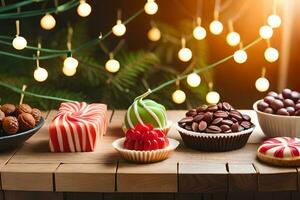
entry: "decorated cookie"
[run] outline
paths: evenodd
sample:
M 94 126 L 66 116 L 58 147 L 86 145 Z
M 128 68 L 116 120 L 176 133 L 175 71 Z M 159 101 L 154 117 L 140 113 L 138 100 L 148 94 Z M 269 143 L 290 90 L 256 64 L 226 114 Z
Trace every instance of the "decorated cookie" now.
M 133 128 L 138 124 L 150 124 L 156 129 L 160 129 L 165 131 L 166 133 L 170 125 L 170 122 L 167 121 L 166 110 L 164 106 L 152 100 L 148 99 L 142 99 L 148 94 L 136 98 L 132 105 L 129 107 L 126 113 L 124 123 L 124 131 L 125 133 L 128 129 Z
M 97 143 L 101 136 L 105 134 L 108 125 L 107 108 L 106 104 L 100 104 L 96 103 L 92 104 L 88 104 L 84 102 L 72 102 L 68 103 L 62 103 L 57 114 L 50 125 L 49 131 L 50 139 L 49 144 L 52 152 L 82 152 L 93 151 L 95 148 Z
M 267 140 L 258 148 L 257 153 L 258 158 L 262 161 L 272 165 L 283 166 L 300 166 L 300 139 L 298 138 L 284 137 L 276 137 Z

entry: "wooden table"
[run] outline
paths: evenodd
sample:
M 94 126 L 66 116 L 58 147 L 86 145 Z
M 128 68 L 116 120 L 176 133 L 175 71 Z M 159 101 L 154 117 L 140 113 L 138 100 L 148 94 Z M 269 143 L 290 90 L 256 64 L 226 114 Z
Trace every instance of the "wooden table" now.
M 300 199 L 299 191 L 300 185 L 297 168 L 282 168 L 267 166 L 256 160 L 256 150 L 259 143 L 265 138 L 259 126 L 254 131 L 245 147 L 239 150 L 222 153 L 211 153 L 195 151 L 187 148 L 181 143 L 177 150 L 165 161 L 152 164 L 133 164 L 123 160 L 113 148 L 111 144 L 115 139 L 124 136 L 121 127 L 125 111 L 110 112 L 111 119 L 108 130 L 95 152 L 83 153 L 50 153 L 48 145 L 48 126 L 57 111 L 51 111 L 44 113 L 46 122 L 43 128 L 26 142 L 20 149 L 0 154 L 1 190 L 0 199 L 54 199 L 64 200 L 75 199 L 157 199 L 205 199 L 232 199 Z M 184 115 L 185 111 L 168 111 L 168 118 L 175 122 Z M 177 131 L 172 128 L 169 134 L 170 137 L 182 141 Z M 241 111 L 250 115 L 258 126 L 256 115 L 253 111 Z

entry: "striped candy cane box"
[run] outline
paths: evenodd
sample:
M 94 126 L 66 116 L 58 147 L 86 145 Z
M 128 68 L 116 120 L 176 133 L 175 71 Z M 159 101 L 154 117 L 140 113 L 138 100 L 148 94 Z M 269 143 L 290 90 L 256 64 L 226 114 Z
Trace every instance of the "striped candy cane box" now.
M 49 142 L 50 148 L 52 152 L 86 152 L 93 151 L 98 143 L 98 142 L 106 132 L 108 125 L 107 105 L 98 103 L 88 104 L 84 102 L 70 102 L 66 103 L 62 103 L 56 115 L 50 125 L 49 130 Z

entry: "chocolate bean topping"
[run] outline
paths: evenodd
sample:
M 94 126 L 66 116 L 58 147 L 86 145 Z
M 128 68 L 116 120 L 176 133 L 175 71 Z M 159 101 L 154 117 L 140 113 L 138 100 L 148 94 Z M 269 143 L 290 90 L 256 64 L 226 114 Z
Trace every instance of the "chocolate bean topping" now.
M 198 111 L 196 112 L 203 112 L 207 111 L 208 107 L 208 105 L 203 105 L 199 106 L 196 110 Z
M 212 125 L 210 126 L 205 130 L 209 133 L 220 133 L 222 131 L 220 127 L 214 125 Z
M 284 107 L 294 107 L 295 105 L 294 101 L 290 99 L 286 99 L 282 102 L 284 103 Z
M 208 111 L 213 112 L 214 112 L 218 110 L 218 106 L 216 105 L 212 105 L 208 107 Z
M 242 114 L 242 116 L 243 120 L 247 121 L 251 121 L 251 120 L 250 116 L 246 114 Z
M 287 107 L 286 109 L 290 116 L 294 115 L 295 113 L 295 108 L 293 107 Z
M 239 128 L 240 125 L 238 123 L 234 123 L 231 127 L 232 132 L 238 132 Z
M 220 110 L 219 110 L 214 113 L 214 117 L 219 118 L 227 118 L 228 116 L 227 112 Z
M 240 125 L 246 129 L 247 129 L 251 128 L 252 124 L 248 121 L 242 121 Z
M 274 110 L 272 108 L 268 107 L 269 108 L 266 108 L 262 111 L 266 113 L 273 114 L 274 112 Z
M 230 116 L 238 121 L 241 121 L 243 119 L 241 115 L 241 114 L 236 113 L 234 112 L 230 112 L 229 114 Z
M 187 118 L 188 117 L 192 117 L 196 115 L 197 115 L 197 113 L 196 109 L 192 109 L 190 110 L 186 113 Z
M 223 109 L 227 111 L 229 111 L 233 108 L 232 107 L 229 103 L 225 102 L 223 102 L 222 105 L 223 105 Z
M 283 98 L 288 99 L 292 98 L 291 97 L 292 90 L 291 90 L 287 88 L 285 89 L 283 89 L 282 94 Z
M 223 109 L 223 105 L 220 101 L 217 105 L 219 110 L 222 110 Z
M 204 114 L 199 114 L 197 115 L 193 118 L 194 123 L 195 122 L 199 122 L 198 123 L 202 120 L 204 119 Z
M 223 120 L 223 118 L 215 118 L 212 122 L 211 124 L 216 125 L 220 124 Z
M 225 131 L 231 130 L 230 127 L 230 126 L 224 124 L 220 126 L 220 127 L 222 131 L 223 132 L 227 132 Z
M 295 106 L 295 110 L 298 110 L 296 111 L 300 110 L 300 103 L 297 103 Z
M 186 124 L 185 129 L 191 131 L 192 129 L 191 125 L 187 125 Z
M 300 99 L 300 93 L 296 91 L 293 91 L 291 94 L 291 99 L 296 102 Z
M 226 125 L 231 126 L 233 125 L 233 121 L 226 119 L 228 120 L 224 120 L 223 119 L 222 124 Z
M 279 115 L 289 116 L 289 112 L 286 110 L 288 109 L 282 108 L 278 110 L 277 110 L 276 114 Z
M 201 121 L 198 126 L 199 131 L 203 132 L 204 131 L 205 131 L 207 127 L 207 123 L 205 121 Z
M 192 126 L 192 130 L 196 132 L 199 130 L 198 126 L 200 125 L 196 122 L 193 122 L 191 128 Z
M 184 123 L 188 123 L 193 122 L 193 117 L 186 117 L 182 119 L 178 122 L 179 124 Z
M 268 93 L 268 96 L 273 96 L 275 98 L 279 97 L 278 96 L 278 94 L 276 92 L 272 91 Z
M 269 105 L 269 104 L 263 101 L 261 101 L 257 104 L 257 108 L 259 111 L 263 111 L 270 106 Z
M 204 120 L 208 123 L 210 123 L 213 119 L 213 114 L 210 112 L 206 112 L 204 115 Z
M 278 110 L 284 107 L 284 105 L 282 101 L 277 99 L 273 100 L 275 101 L 272 101 L 270 105 L 272 109 L 273 108 L 274 110 Z
M 272 96 L 267 96 L 264 98 L 264 103 L 265 101 L 268 105 L 269 104 L 274 100 L 276 99 Z

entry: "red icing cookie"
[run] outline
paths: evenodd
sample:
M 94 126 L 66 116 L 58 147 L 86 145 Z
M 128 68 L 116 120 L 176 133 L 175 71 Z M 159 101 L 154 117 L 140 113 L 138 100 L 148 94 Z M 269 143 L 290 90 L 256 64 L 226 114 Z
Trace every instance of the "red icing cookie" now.
M 257 155 L 259 159 L 263 161 L 272 165 L 285 166 L 300 166 L 300 139 L 298 138 L 284 137 L 275 137 L 277 138 L 272 138 L 267 140 L 260 145 L 257 151 Z

